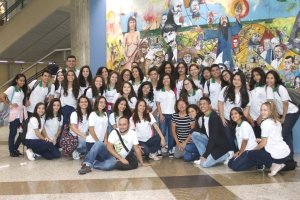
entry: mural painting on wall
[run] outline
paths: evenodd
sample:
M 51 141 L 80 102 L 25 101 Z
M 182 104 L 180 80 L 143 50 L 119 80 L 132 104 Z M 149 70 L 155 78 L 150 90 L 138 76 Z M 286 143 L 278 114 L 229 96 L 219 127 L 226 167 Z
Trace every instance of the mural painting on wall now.
M 264 71 L 275 70 L 280 74 L 286 86 L 300 92 L 300 22 L 299 1 L 291 0 L 126 0 L 122 1 L 110 0 L 107 4 L 107 21 L 106 25 L 107 39 L 107 68 L 121 70 L 130 67 L 132 62 L 137 62 L 144 72 L 154 66 L 159 66 L 165 60 L 175 63 L 182 61 L 189 65 L 196 62 L 201 68 L 209 66 L 214 63 L 221 64 L 223 69 L 227 68 L 234 72 L 241 69 L 249 78 L 252 67 L 262 67 Z

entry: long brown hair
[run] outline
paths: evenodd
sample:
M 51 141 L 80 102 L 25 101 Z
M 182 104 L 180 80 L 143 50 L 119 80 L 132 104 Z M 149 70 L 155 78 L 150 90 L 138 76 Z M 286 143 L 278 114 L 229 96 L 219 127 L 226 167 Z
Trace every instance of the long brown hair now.
M 180 98 L 181 98 L 186 102 L 188 102 L 188 93 L 184 86 L 184 83 L 186 80 L 190 82 L 191 85 L 192 83 L 192 87 L 195 92 L 199 89 L 198 88 L 195 84 L 193 80 L 190 78 L 185 78 L 183 82 L 183 85 L 182 89 L 180 93 Z
M 147 105 L 145 100 L 143 99 L 141 99 L 137 101 L 133 115 L 133 121 L 136 125 L 136 123 L 140 123 L 141 122 L 138 114 L 138 106 L 140 103 L 144 103 L 145 105 L 145 109 L 143 113 L 143 118 L 146 122 L 147 121 L 151 122 L 150 115 L 148 111 L 147 110 Z
M 274 122 L 279 121 L 279 116 L 276 106 L 273 102 L 266 102 L 261 105 L 265 105 L 269 108 L 270 112 L 270 115 L 268 117 L 274 121 Z
M 100 75 L 96 75 L 98 76 L 95 76 L 92 82 L 91 87 L 92 93 L 92 97 L 96 97 L 95 98 L 99 96 L 102 96 L 104 92 L 107 88 L 107 86 L 106 86 L 104 78 Z M 102 85 L 98 91 L 97 87 L 95 86 L 95 82 L 97 78 L 101 78 L 102 80 Z M 98 94 L 100 93 L 101 95 Z
M 67 77 L 69 73 L 73 73 L 74 77 L 74 79 L 72 85 L 72 92 L 76 100 L 78 98 L 79 94 L 80 87 L 79 84 L 78 79 L 74 71 L 70 70 L 65 74 L 64 80 L 62 85 L 63 85 L 64 92 L 63 95 L 66 96 L 68 95 L 68 82 Z

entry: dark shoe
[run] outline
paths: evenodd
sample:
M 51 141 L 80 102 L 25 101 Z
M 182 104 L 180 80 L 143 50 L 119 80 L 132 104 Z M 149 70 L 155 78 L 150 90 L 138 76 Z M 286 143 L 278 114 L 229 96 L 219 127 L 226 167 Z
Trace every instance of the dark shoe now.
M 19 150 L 15 150 L 15 151 L 19 156 L 22 155 L 23 155 Z
M 18 153 L 14 151 L 15 152 L 10 153 L 10 156 L 13 157 L 19 157 L 19 154 Z
M 263 164 L 258 164 L 256 167 L 258 171 L 263 171 L 265 167 Z
M 85 164 L 81 166 L 83 167 L 78 171 L 78 173 L 83 175 L 84 174 L 91 172 L 91 168 Z

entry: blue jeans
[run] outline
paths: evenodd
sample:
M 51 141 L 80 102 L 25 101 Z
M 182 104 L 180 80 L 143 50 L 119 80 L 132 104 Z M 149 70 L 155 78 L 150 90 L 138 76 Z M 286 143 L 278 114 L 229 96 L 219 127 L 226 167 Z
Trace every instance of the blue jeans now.
M 236 144 L 235 139 L 232 133 L 231 134 L 230 125 L 230 121 L 226 119 L 225 120 L 227 121 L 227 125 L 228 126 L 224 127 L 226 135 L 229 141 L 230 145 L 230 150 L 236 152 L 238 151 L 237 145 Z
M 158 152 L 156 151 L 160 149 L 160 143 L 161 139 L 159 135 L 156 135 L 152 137 L 145 142 L 139 141 L 139 145 L 143 147 L 142 150 L 144 152 L 143 155 L 148 157 L 149 153 L 153 153 Z
M 258 163 L 250 159 L 249 159 L 248 155 L 248 151 L 244 151 L 238 158 L 234 159 L 234 157 L 230 159 L 228 163 L 228 167 L 232 169 L 234 171 L 243 171 L 248 169 L 257 165 Z
M 86 153 L 87 148 L 86 145 L 86 140 L 83 138 L 79 136 L 78 137 L 78 145 L 76 151 L 82 154 Z
M 156 122 L 156 123 L 158 126 L 159 128 L 160 123 L 159 119 L 159 115 L 155 116 L 154 115 Z M 155 135 L 158 135 L 158 133 L 155 129 L 153 125 L 152 127 L 154 131 Z
M 291 150 L 290 157 L 293 158 L 294 152 L 293 143 L 292 130 L 297 121 L 299 117 L 299 111 L 296 113 L 290 113 L 286 114 L 285 120 L 283 124 L 282 125 L 282 135 L 285 142 L 286 142 L 290 149 Z
M 92 147 L 88 153 L 87 154 L 83 163 L 84 164 L 88 165 L 90 167 L 97 169 L 108 171 L 108 170 L 112 170 L 116 168 L 116 162 L 117 162 L 116 158 L 109 153 L 107 149 L 105 144 L 101 141 L 97 141 Z M 97 157 L 97 161 L 96 159 Z
M 108 136 L 110 134 L 112 130 L 112 126 L 109 121 L 108 119 L 108 127 L 107 132 L 108 130 Z M 109 117 L 112 112 L 112 110 L 108 110 L 108 113 L 107 114 L 109 120 Z
M 165 136 L 167 132 L 168 140 L 168 151 L 173 150 L 174 144 L 175 143 L 172 133 L 171 126 L 171 122 L 172 114 L 163 114 L 165 118 L 165 122 L 160 122 L 159 127 L 163 135 Z
M 47 142 L 43 140 L 39 139 L 26 139 L 26 144 L 28 148 L 28 149 L 32 149 L 33 152 L 38 154 L 45 158 L 45 159 L 50 160 L 55 158 L 59 158 L 61 155 L 61 154 L 58 149 L 58 148 L 54 146 L 52 142 Z
M 19 118 L 16 118 L 15 120 L 9 123 L 9 136 L 8 140 L 9 150 L 10 154 L 11 154 L 16 150 L 18 149 L 21 143 L 21 140 L 19 136 L 18 135 L 16 142 L 15 139 L 17 133 L 17 129 L 21 124 Z
M 200 155 L 196 146 L 194 143 L 190 143 L 185 146 L 184 150 L 179 150 L 178 146 L 176 145 L 174 154 L 174 158 L 182 158 L 183 156 L 184 161 L 188 162 L 191 161 L 200 156 Z
M 207 144 L 208 144 L 208 139 L 206 135 L 205 134 L 201 134 L 198 132 L 193 132 L 192 135 L 192 139 L 197 148 L 200 155 L 203 155 L 205 153 Z M 207 157 L 205 162 L 201 162 L 200 165 L 205 168 L 211 167 L 212 166 L 220 162 L 225 161 L 225 160 L 227 157 L 227 153 L 225 154 L 216 160 L 215 160 L 210 153 L 208 157 Z
M 63 128 L 65 124 L 69 124 L 70 116 L 73 111 L 75 111 L 75 108 L 71 107 L 73 106 L 66 105 L 61 108 L 61 109 L 63 116 L 63 126 L 62 126 Z
M 247 153 L 248 158 L 252 160 L 254 163 L 259 164 L 263 164 L 267 167 L 270 168 L 272 164 L 272 163 L 281 164 L 288 160 L 289 158 L 289 156 L 286 157 L 281 159 L 276 159 L 272 158 L 271 154 L 269 153 L 263 148 L 263 149 L 258 150 L 254 150 L 248 151 L 248 155 Z

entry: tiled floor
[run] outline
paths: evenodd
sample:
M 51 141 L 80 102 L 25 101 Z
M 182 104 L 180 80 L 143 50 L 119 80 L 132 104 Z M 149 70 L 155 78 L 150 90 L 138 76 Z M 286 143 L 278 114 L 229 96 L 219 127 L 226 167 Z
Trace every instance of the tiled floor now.
M 29 161 L 26 157 L 12 158 L 8 155 L 7 137 L 8 130 L 6 126 L 0 129 L 0 199 L 28 199 L 32 200 L 37 199 L 86 199 L 90 200 L 95 199 L 103 199 L 107 200 L 112 199 L 129 200 L 140 199 L 146 200 L 161 199 L 165 200 L 178 199 L 210 199 L 214 200 L 223 199 L 229 200 L 238 199 L 300 199 L 300 170 L 285 172 L 280 172 L 276 177 L 268 178 L 267 171 L 259 172 L 254 169 L 244 172 L 234 172 L 222 164 L 216 166 L 208 169 L 204 169 L 192 163 L 187 163 L 182 160 L 165 158 L 157 162 L 149 161 L 154 165 L 150 167 L 139 167 L 138 169 L 130 171 L 112 171 L 106 172 L 98 170 L 92 170 L 92 172 L 85 175 L 78 175 L 77 171 L 79 170 L 81 161 L 76 161 L 66 157 L 51 161 L 41 159 L 34 161 Z M 296 155 L 296 159 L 300 164 L 300 155 Z

